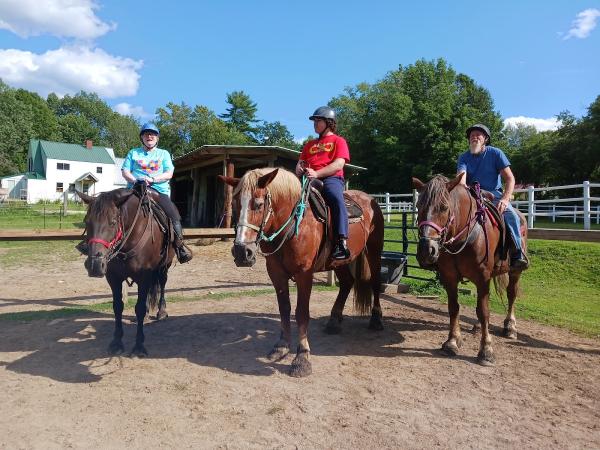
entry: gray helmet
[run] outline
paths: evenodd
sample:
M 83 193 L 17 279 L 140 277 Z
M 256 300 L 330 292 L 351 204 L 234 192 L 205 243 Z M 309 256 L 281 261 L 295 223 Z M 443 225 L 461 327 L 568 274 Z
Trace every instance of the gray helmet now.
M 466 138 L 469 139 L 470 137 L 470 133 L 474 130 L 479 130 L 486 134 L 487 138 L 487 142 L 485 142 L 489 144 L 491 140 L 491 134 L 489 129 L 486 125 L 480 124 L 474 124 L 466 130 Z
M 327 106 L 322 106 L 318 108 L 317 108 L 314 112 L 309 118 L 309 120 L 313 120 L 317 118 L 324 119 L 330 119 L 336 122 L 336 115 L 335 111 L 331 108 Z

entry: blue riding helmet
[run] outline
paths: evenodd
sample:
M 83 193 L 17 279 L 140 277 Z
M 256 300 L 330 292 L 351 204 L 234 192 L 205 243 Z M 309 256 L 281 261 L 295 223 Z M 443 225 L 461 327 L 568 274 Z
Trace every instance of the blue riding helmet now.
M 160 135 L 160 132 L 156 125 L 152 123 L 146 123 L 141 127 L 140 132 L 140 136 L 146 131 L 150 131 L 154 132 L 158 135 Z

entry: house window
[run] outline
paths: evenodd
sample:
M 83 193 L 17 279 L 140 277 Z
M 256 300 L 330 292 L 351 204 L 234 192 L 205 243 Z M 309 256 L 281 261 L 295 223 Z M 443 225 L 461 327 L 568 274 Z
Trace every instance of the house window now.
M 61 182 L 57 182 L 56 185 L 56 192 L 63 192 L 63 183 Z
M 97 167 L 96 168 L 96 173 L 101 174 L 102 172 L 102 168 L 103 167 L 99 166 Z
M 75 192 L 75 184 L 71 183 L 72 184 L 69 184 L 68 192 Z
M 57 169 L 60 170 L 70 170 L 70 164 L 68 163 L 57 163 Z

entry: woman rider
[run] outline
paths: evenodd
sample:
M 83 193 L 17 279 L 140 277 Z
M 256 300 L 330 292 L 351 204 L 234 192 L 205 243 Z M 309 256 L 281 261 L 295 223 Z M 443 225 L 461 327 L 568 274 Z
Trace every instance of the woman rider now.
M 316 109 L 314 113 L 309 118 L 313 123 L 315 132 L 319 135 L 318 139 L 311 140 L 305 144 L 296 167 L 296 173 L 299 177 L 304 174 L 310 178 L 320 178 L 323 182 L 323 195 L 332 211 L 334 230 L 337 236 L 336 243 L 332 253 L 332 258 L 338 260 L 350 258 L 350 252 L 347 246 L 348 226 L 347 210 L 344 201 L 343 193 L 345 186 L 343 167 L 350 159 L 348 145 L 343 137 L 336 135 L 336 114 L 334 110 L 326 105 Z

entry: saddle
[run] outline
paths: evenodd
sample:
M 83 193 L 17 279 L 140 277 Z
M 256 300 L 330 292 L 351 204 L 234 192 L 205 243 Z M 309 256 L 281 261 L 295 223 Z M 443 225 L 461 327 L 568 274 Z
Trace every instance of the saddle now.
M 309 196 L 309 202 L 312 211 L 316 219 L 321 222 L 325 223 L 329 226 L 330 211 L 321 193 L 323 183 L 319 180 L 316 179 L 311 181 Z M 355 223 L 361 221 L 363 217 L 363 212 L 361 207 L 344 191 L 344 201 L 348 214 L 349 223 Z
M 496 206 L 493 202 L 494 196 L 491 192 L 480 189 L 480 198 L 477 197 L 477 192 L 474 186 L 469 186 L 468 190 L 473 198 L 482 202 L 485 208 L 486 214 L 494 227 L 498 228 L 499 232 L 499 241 L 497 249 L 497 253 L 500 260 L 506 260 L 508 257 L 508 252 L 510 248 L 515 248 L 516 246 L 513 240 L 511 233 L 507 232 L 507 228 L 504 219 L 499 212 Z

